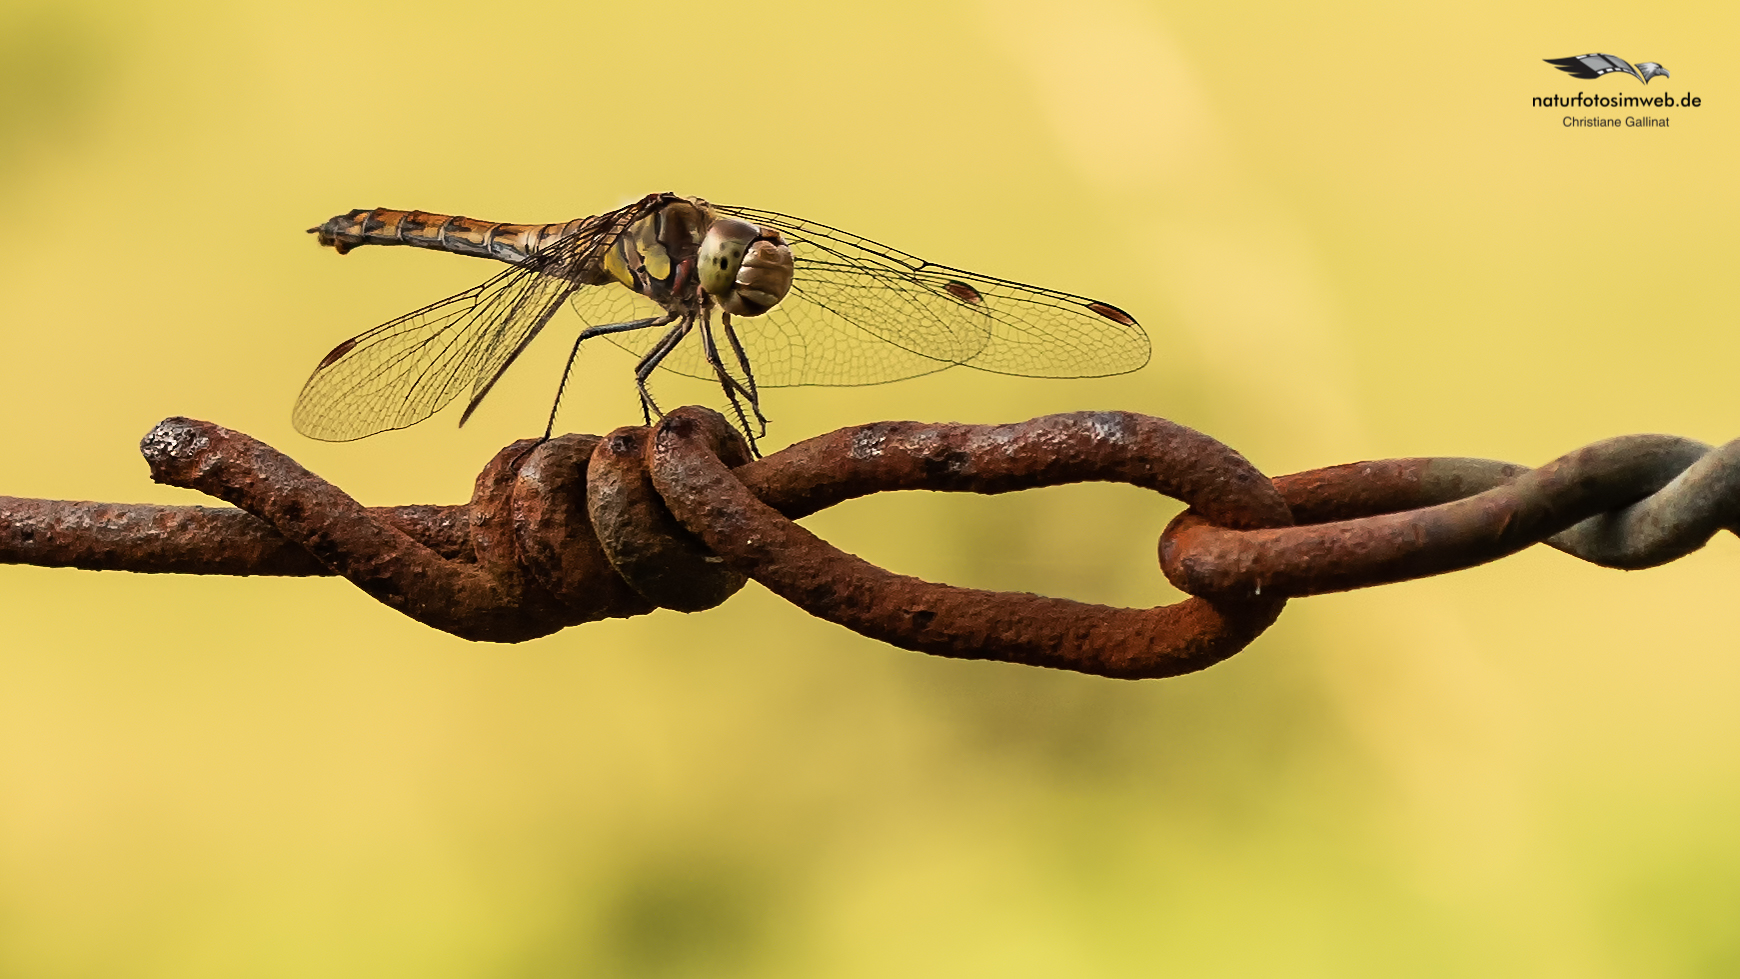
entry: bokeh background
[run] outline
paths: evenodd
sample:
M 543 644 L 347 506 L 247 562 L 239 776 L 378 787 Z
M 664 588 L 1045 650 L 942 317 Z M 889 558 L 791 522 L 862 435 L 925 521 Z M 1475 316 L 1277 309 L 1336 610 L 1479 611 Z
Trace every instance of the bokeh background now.
M 1740 974 L 1740 650 L 1734 608 L 1740 547 L 1728 534 L 1676 565 L 1627 575 L 1541 549 L 1438 580 L 1300 601 L 1247 652 L 1198 676 L 1135 684 L 903 653 L 806 617 L 754 585 L 720 609 L 589 625 L 516 647 L 467 644 L 397 616 L 339 580 L 219 579 L 0 567 L 0 976 L 29 977 L 1196 976 L 1711 976 Z M 334 256 L 302 232 L 333 213 L 380 204 L 534 222 L 592 213 L 665 189 L 810 216 L 945 262 L 1105 298 L 1143 318 L 1157 355 L 1142 373 L 1103 381 L 1039 382 L 952 373 L 875 389 L 771 391 L 772 448 L 847 424 L 890 418 L 1001 422 L 1057 410 L 1119 408 L 1165 415 L 1225 439 L 1271 474 L 1387 455 L 1475 455 L 1536 464 L 1611 434 L 1664 431 L 1719 442 L 1737 436 L 1735 5 L 1576 4 L 887 3 L 194 3 L 8 0 L 0 20 L 0 494 L 195 504 L 197 495 L 150 484 L 135 443 L 162 416 L 191 414 L 260 436 L 370 504 L 460 501 L 495 448 L 539 429 L 567 341 L 545 338 L 463 431 L 450 413 L 410 431 L 339 446 L 298 437 L 288 411 L 307 370 L 339 339 L 482 279 L 481 262 L 402 249 Z M 1153 564 L 1154 537 L 1177 506 L 1127 487 L 1090 486 L 967 500 L 915 493 L 853 502 L 807 521 L 834 542 L 896 570 L 954 582 L 1141 606 L 1174 599 Z M 1567 130 L 1532 95 L 1647 91 L 1627 77 L 1577 83 L 1540 60 L 1597 50 L 1669 66 L 1648 89 L 1703 97 L 1663 130 Z M 623 355 L 604 347 L 586 357 L 562 427 L 602 433 L 637 418 Z

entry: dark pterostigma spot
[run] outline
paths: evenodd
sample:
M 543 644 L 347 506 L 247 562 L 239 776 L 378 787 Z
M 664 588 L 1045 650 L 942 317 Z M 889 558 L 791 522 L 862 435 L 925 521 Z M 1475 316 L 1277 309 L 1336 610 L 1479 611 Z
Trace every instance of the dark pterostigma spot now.
M 951 280 L 944 286 L 945 290 L 958 299 L 969 304 L 978 305 L 983 303 L 983 297 L 976 289 L 967 283 Z
M 341 343 L 328 353 L 317 366 L 317 370 L 322 370 L 330 366 L 349 352 L 357 345 L 357 340 L 353 338 Z
M 1103 317 L 1126 326 L 1135 326 L 1137 322 L 1131 315 L 1116 307 L 1106 303 L 1095 301 L 1087 304 L 1087 308 L 1093 312 Z

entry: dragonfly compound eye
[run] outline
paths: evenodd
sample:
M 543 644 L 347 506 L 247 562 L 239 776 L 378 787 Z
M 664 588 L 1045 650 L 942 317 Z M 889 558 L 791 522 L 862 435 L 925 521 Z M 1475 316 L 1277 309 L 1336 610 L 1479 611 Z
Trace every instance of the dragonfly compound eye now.
M 707 293 L 722 300 L 733 291 L 738 271 L 748 248 L 760 234 L 760 230 L 748 222 L 733 218 L 719 218 L 711 223 L 700 245 L 697 257 L 701 286 Z
M 697 259 L 703 289 L 715 298 L 726 312 L 742 316 L 758 316 L 783 300 L 790 289 L 793 273 L 793 259 L 791 251 L 778 231 L 758 228 L 749 222 L 722 217 L 711 225 L 700 247 Z

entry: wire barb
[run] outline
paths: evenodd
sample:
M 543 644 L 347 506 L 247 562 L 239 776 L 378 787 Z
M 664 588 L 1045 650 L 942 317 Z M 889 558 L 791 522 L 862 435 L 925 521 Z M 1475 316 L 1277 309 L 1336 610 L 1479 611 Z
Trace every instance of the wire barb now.
M 1720 447 L 1666 435 L 1623 436 L 1586 446 L 1536 469 L 1482 459 L 1428 458 L 1368 461 L 1269 479 L 1230 447 L 1164 419 L 1124 412 L 1074 412 L 996 426 L 886 422 L 841 429 L 756 460 L 746 439 L 717 412 L 691 406 L 606 436 L 568 435 L 507 445 L 484 467 L 468 505 L 367 508 L 268 445 L 211 423 L 171 417 L 140 443 L 155 480 L 217 496 L 238 510 L 0 498 L 0 562 L 108 570 L 239 575 L 338 575 L 421 623 L 476 641 L 518 642 L 598 619 L 716 607 L 752 578 L 810 613 L 901 648 L 951 657 L 1000 660 L 1126 678 L 1171 676 L 1198 670 L 1237 653 L 1278 618 L 1288 598 L 1396 582 L 1471 567 L 1543 542 L 1592 563 L 1619 568 L 1649 568 L 1697 550 L 1718 530 L 1740 528 L 1740 439 Z M 897 575 L 834 548 L 792 521 L 849 499 L 900 488 L 991 494 L 1087 480 L 1129 482 L 1190 505 L 1160 536 L 1160 568 L 1190 599 L 1150 610 L 1113 608 L 1027 594 L 961 588 Z

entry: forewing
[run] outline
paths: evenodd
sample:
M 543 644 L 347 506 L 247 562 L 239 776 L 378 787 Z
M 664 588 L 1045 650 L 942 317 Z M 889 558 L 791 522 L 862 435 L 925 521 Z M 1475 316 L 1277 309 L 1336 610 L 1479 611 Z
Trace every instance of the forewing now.
M 576 287 L 572 280 L 545 273 L 546 265 L 522 265 L 510 269 L 473 288 L 389 322 L 340 344 L 321 361 L 302 389 L 293 412 L 293 424 L 303 435 L 329 441 L 347 441 L 409 426 L 428 418 L 468 389 L 479 394 L 533 338 Z
M 734 319 L 761 386 L 868 384 L 900 379 L 960 365 L 991 372 L 1036 377 L 1090 377 L 1125 373 L 1142 367 L 1150 357 L 1149 339 L 1135 319 L 1116 307 L 1092 299 L 939 265 L 836 228 L 779 213 L 748 208 L 720 207 L 722 211 L 781 232 L 794 252 L 794 279 L 791 292 L 779 306 L 761 317 Z M 709 376 L 696 370 L 696 362 L 682 361 L 680 372 Z

